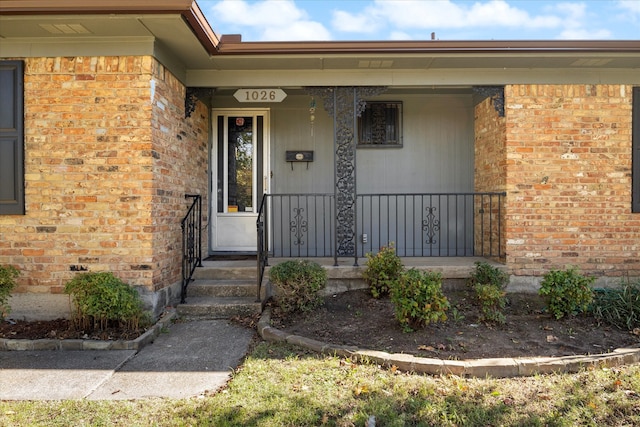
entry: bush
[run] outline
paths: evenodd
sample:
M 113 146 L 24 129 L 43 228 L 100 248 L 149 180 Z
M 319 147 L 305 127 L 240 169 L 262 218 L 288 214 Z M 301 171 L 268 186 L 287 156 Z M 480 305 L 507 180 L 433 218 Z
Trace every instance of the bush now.
M 20 273 L 15 267 L 8 265 L 6 266 L 0 266 L 0 320 L 4 320 L 5 316 L 9 314 L 11 310 L 8 300 L 11 292 L 16 287 L 16 280 Z
M 389 294 L 390 290 L 398 280 L 403 270 L 403 266 L 400 258 L 396 255 L 393 243 L 390 243 L 387 247 L 382 247 L 377 254 L 366 253 L 367 262 L 367 266 L 363 274 L 363 278 L 369 286 L 371 294 L 375 299 Z
M 640 327 L 640 279 L 635 282 L 623 282 L 620 288 L 612 289 L 597 289 L 594 293 L 594 301 L 592 305 L 592 311 L 595 317 L 600 321 L 604 321 L 621 329 L 633 330 L 635 328 Z
M 593 299 L 593 291 L 590 286 L 595 280 L 595 278 L 582 275 L 574 267 L 567 270 L 553 270 L 544 275 L 539 293 L 545 300 L 549 310 L 558 320 L 566 315 L 575 315 L 583 312 L 587 310 Z
M 445 313 L 450 307 L 449 301 L 442 292 L 441 287 L 442 278 L 440 273 L 434 272 L 422 272 L 412 269 L 401 274 L 398 281 L 390 289 L 391 300 L 395 308 L 396 318 L 407 332 L 434 322 L 444 321 L 448 318 Z
M 509 277 L 507 273 L 500 269 L 485 262 L 475 262 L 475 270 L 471 275 L 467 281 L 468 286 L 472 289 L 478 284 L 486 285 L 487 284 L 491 284 L 496 286 L 500 289 L 505 289 L 509 281 Z
M 65 293 L 70 294 L 75 310 L 72 315 L 75 326 L 80 329 L 88 331 L 95 330 L 103 330 L 109 327 L 136 329 L 146 325 L 150 320 L 148 315 L 143 310 L 142 302 L 136 290 L 109 272 L 99 272 L 95 273 L 81 273 L 65 284 Z
M 476 301 L 480 307 L 479 321 L 494 323 L 505 323 L 505 318 L 503 311 L 507 302 L 504 290 L 508 284 L 509 278 L 507 274 L 502 270 L 485 262 L 476 262 L 474 271 L 466 282 L 474 292 Z
M 277 287 L 276 301 L 278 305 L 284 312 L 289 314 L 297 312 L 308 312 L 323 304 L 323 294 L 322 292 L 326 285 L 327 279 L 327 273 L 319 264 L 305 260 L 289 260 L 272 267 L 269 272 L 270 279 Z
M 498 286 L 494 284 L 476 284 L 474 287 L 476 298 L 480 306 L 480 310 L 479 321 L 482 321 L 490 323 L 505 323 L 505 318 L 503 311 L 506 305 L 506 293 Z

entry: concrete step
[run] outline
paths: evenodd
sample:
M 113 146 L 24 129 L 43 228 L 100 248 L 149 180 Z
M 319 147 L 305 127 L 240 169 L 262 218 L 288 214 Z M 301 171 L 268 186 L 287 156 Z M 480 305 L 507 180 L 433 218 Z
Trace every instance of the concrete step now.
M 205 263 L 205 266 L 196 268 L 193 277 L 194 279 L 213 280 L 255 280 L 257 273 L 257 268 L 255 265 L 251 266 L 242 266 L 234 267 L 230 266 L 218 267 L 207 266 Z
M 236 316 L 253 316 L 261 313 L 261 303 L 256 301 L 256 297 L 245 297 L 241 298 L 235 297 L 190 296 L 188 295 L 186 303 L 177 305 L 177 313 L 182 317 L 193 319 L 227 319 Z
M 197 279 L 189 284 L 187 291 L 187 296 L 201 296 L 224 297 L 256 297 L 257 293 L 257 288 L 256 279 L 251 280 L 239 279 L 214 280 L 212 279 Z

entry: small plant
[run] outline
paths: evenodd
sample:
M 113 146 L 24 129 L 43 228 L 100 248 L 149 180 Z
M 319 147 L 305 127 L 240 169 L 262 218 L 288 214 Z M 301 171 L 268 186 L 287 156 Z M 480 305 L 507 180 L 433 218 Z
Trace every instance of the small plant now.
M 484 284 L 477 283 L 474 287 L 476 298 L 480 306 L 480 312 L 479 321 L 491 323 L 498 323 L 502 324 L 506 321 L 503 311 L 506 305 L 506 293 L 498 286 L 492 283 Z
M 633 330 L 635 328 L 640 327 L 640 280 L 633 282 L 628 281 L 621 283 L 621 287 L 614 289 L 597 289 L 594 293 L 594 300 L 592 306 L 592 312 L 598 321 L 604 321 L 621 329 Z
M 555 318 L 559 319 L 566 315 L 575 315 L 583 312 L 587 310 L 593 299 L 593 291 L 590 286 L 595 280 L 595 278 L 582 275 L 574 267 L 566 270 L 552 270 L 544 275 L 539 293 L 546 301 L 548 309 Z
M 284 312 L 289 314 L 297 312 L 308 312 L 323 304 L 323 294 L 322 292 L 326 285 L 327 279 L 327 273 L 319 264 L 306 260 L 289 260 L 276 265 L 270 269 L 269 275 L 271 282 L 275 284 L 277 288 L 276 301 L 278 305 Z
M 11 310 L 8 300 L 11 292 L 16 286 L 16 280 L 20 273 L 16 268 L 10 265 L 5 266 L 0 266 L 0 320 L 4 320 L 5 316 L 9 314 Z
M 396 319 L 400 322 L 404 330 L 408 332 L 433 322 L 445 321 L 447 317 L 445 313 L 450 307 L 449 301 L 443 293 L 441 288 L 442 278 L 440 273 L 434 272 L 421 272 L 415 269 L 410 269 L 400 275 L 399 280 L 390 289 L 391 300 L 395 308 Z
M 472 289 L 478 284 L 491 284 L 496 286 L 500 289 L 505 289 L 508 284 L 509 280 L 508 274 L 502 270 L 485 262 L 475 262 L 475 270 L 471 275 L 467 281 L 468 286 Z
M 460 311 L 458 306 L 454 306 L 451 310 L 451 316 L 452 320 L 456 323 L 460 323 L 461 321 L 465 319 L 465 317 Z
M 394 244 L 390 243 L 387 247 L 382 247 L 377 254 L 366 253 L 367 262 L 367 266 L 363 274 L 363 278 L 369 286 L 371 294 L 375 299 L 389 294 L 390 290 L 397 281 L 403 270 L 403 266 L 401 260 L 396 254 Z
M 150 321 L 149 316 L 143 311 L 142 302 L 136 290 L 109 272 L 94 272 L 90 273 L 81 273 L 65 284 L 65 293 L 69 294 L 75 308 L 72 317 L 76 328 L 83 330 L 103 330 L 110 326 L 132 329 L 138 329 Z

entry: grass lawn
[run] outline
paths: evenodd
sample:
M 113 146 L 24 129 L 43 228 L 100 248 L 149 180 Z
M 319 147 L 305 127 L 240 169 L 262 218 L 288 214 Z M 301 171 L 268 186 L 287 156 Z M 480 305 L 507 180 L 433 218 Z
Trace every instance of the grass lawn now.
M 376 426 L 621 426 L 640 425 L 640 366 L 588 370 L 575 374 L 551 375 L 509 379 L 475 379 L 452 376 L 430 376 L 410 374 L 365 363 L 354 364 L 345 359 L 316 355 L 284 344 L 260 343 L 253 350 L 226 389 L 210 396 L 181 400 L 158 399 L 131 401 L 72 401 L 0 402 L 0 425 L 5 426 L 331 426 L 366 426 L 370 417 L 375 416 Z

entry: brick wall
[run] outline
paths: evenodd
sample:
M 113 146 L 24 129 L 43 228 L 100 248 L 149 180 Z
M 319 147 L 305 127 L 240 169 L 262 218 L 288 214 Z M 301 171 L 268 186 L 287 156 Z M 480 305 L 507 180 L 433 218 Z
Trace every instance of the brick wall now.
M 150 57 L 77 57 L 73 58 L 29 58 L 25 60 L 25 172 L 26 216 L 0 216 L 0 264 L 14 264 L 23 271 L 17 292 L 61 293 L 65 282 L 79 271 L 111 271 L 127 282 L 152 292 L 175 284 L 180 281 L 180 220 L 186 211 L 185 192 L 207 195 L 207 144 L 208 112 L 201 103 L 190 119 L 184 119 L 184 87 L 160 64 Z
M 475 106 L 474 117 L 474 132 L 475 136 L 474 153 L 474 192 L 503 192 L 506 188 L 506 135 L 505 118 L 499 116 L 495 109 L 491 98 L 487 98 Z M 475 212 L 483 211 L 492 213 L 492 221 L 488 223 L 488 217 L 485 216 L 484 224 L 480 223 L 480 216 L 476 216 L 475 225 L 475 234 L 474 239 L 477 252 L 484 245 L 492 244 L 491 252 L 500 255 L 500 260 L 505 251 L 504 216 L 506 199 L 502 199 L 499 206 L 494 198 L 476 199 Z
M 154 180 L 152 185 L 153 201 L 153 261 L 151 265 L 153 273 L 153 285 L 156 290 L 181 279 L 181 234 L 180 221 L 186 213 L 186 208 L 191 201 L 184 198 L 186 194 L 199 194 L 203 196 L 203 224 L 207 224 L 208 188 L 208 150 L 209 114 L 207 107 L 201 102 L 187 120 L 184 116 L 185 87 L 161 64 L 157 64 L 154 73 L 155 88 L 152 92 L 154 99 L 154 107 L 151 119 L 154 167 Z M 203 255 L 206 256 L 208 239 L 203 231 Z
M 576 266 L 586 273 L 602 276 L 640 275 L 640 214 L 631 214 L 631 86 L 619 85 L 514 85 L 505 87 L 506 127 L 507 251 L 507 264 L 514 275 L 539 276 L 551 269 Z

